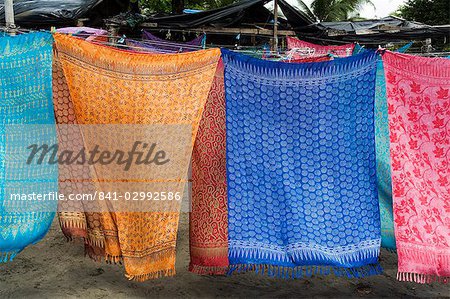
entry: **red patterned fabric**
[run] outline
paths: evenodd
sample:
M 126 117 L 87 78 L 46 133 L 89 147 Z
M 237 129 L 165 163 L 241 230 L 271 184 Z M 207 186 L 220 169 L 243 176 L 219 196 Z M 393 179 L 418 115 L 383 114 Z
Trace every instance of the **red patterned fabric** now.
M 190 271 L 199 274 L 225 274 L 228 266 L 228 229 L 226 172 L 225 113 L 224 74 L 223 62 L 219 61 L 212 87 L 209 94 L 198 130 L 192 156 L 192 210 L 190 214 Z
M 346 57 L 351 56 L 355 45 L 351 43 L 352 44 L 325 46 L 319 45 L 300 40 L 296 38 L 292 37 L 287 37 L 287 47 L 289 51 L 295 49 L 295 54 L 293 51 L 293 58 L 295 59 L 307 57 L 315 57 L 330 54 L 340 57 Z
M 388 107 L 391 144 L 390 148 L 392 175 L 394 220 L 398 257 L 398 279 L 404 281 L 413 281 L 421 283 L 428 283 L 435 280 L 448 281 L 450 274 L 450 92 L 450 60 L 443 58 L 426 58 L 390 52 L 386 52 L 383 57 L 387 87 Z
M 323 55 L 325 56 L 310 57 L 300 58 L 296 58 L 288 60 L 284 61 L 286 62 L 293 63 L 303 63 L 318 62 L 329 61 L 333 59 L 332 56 L 328 55 Z

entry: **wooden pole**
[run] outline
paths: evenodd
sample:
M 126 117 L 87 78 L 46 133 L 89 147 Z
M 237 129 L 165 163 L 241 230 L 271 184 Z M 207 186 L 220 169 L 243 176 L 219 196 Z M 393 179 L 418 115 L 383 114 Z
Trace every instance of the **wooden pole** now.
M 278 11 L 278 0 L 274 0 L 274 18 L 273 37 L 274 40 L 273 43 L 273 51 L 277 51 L 278 49 Z
M 4 0 L 5 17 L 6 27 L 9 32 L 14 33 L 15 26 L 14 15 L 13 0 Z

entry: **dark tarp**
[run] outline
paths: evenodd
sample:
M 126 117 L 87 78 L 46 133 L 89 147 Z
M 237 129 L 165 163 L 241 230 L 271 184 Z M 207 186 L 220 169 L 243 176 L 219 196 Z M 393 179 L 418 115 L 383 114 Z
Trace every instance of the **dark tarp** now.
M 416 22 L 408 21 L 394 16 L 390 16 L 377 20 L 370 20 L 350 22 L 346 21 L 340 22 L 325 22 L 302 27 L 297 27 L 295 30 L 299 36 L 316 42 L 322 39 L 324 44 L 333 43 L 332 41 L 353 42 L 357 42 L 369 44 L 383 44 L 387 42 L 398 42 L 416 40 L 423 40 L 427 38 L 436 38 L 445 39 L 450 37 L 450 27 L 440 26 L 432 26 Z
M 45 26 L 46 27 L 56 25 L 60 26 L 67 25 L 74 25 L 77 19 L 88 17 L 92 21 L 99 18 L 103 18 L 120 13 L 121 10 L 128 6 L 128 1 L 116 0 L 14 0 L 15 23 L 20 26 L 33 28 Z M 4 11 L 4 2 L 0 0 L 0 23 L 4 23 L 5 18 Z
M 287 2 L 289 1 L 283 0 L 278 0 L 278 4 L 283 14 L 286 18 L 288 22 L 293 28 L 305 26 L 315 23 L 317 20 L 313 14 L 309 15 L 301 10 L 294 7 Z
M 198 12 L 194 14 L 165 15 L 157 14 L 147 17 L 144 22 L 153 24 L 154 27 L 168 29 L 189 29 L 207 27 L 223 28 L 228 27 L 253 28 L 258 27 L 273 28 L 273 14 L 265 5 L 271 0 L 246 0 L 229 5 L 221 8 Z M 298 26 L 305 26 L 315 22 L 308 15 L 294 8 L 285 0 L 279 0 L 281 9 L 287 19 L 278 18 L 280 29 L 286 29 Z M 114 23 L 122 25 L 129 25 L 137 22 L 130 22 L 128 15 L 122 15 L 109 19 L 107 23 Z
M 186 14 L 148 17 L 144 22 L 155 23 L 158 28 L 174 28 L 184 29 L 205 27 L 232 27 L 245 21 L 247 23 L 263 23 L 270 22 L 273 18 L 272 14 L 263 5 L 269 1 L 267 0 L 247 0 L 216 9 L 204 11 L 193 14 Z
M 342 31 L 346 33 L 354 34 L 363 33 L 370 31 L 385 31 L 391 29 L 417 29 L 430 28 L 431 26 L 416 22 L 409 21 L 393 16 L 389 16 L 384 18 L 376 20 L 369 20 L 350 22 L 346 21 L 338 22 L 324 22 L 319 24 L 328 30 Z

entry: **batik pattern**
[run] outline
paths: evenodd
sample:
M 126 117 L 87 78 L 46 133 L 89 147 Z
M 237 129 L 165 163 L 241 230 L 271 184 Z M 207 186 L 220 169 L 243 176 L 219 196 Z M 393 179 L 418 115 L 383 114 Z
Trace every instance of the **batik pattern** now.
M 327 62 L 303 64 L 291 64 L 258 60 L 222 49 L 225 68 L 227 147 L 228 210 L 229 228 L 229 257 L 231 270 L 253 270 L 267 272 L 271 275 L 298 277 L 315 273 L 328 273 L 331 267 L 336 274 L 357 277 L 379 273 L 378 258 L 380 243 L 380 223 L 376 183 L 374 131 L 374 98 L 375 94 L 376 54 L 371 52 L 352 57 Z
M 199 274 L 225 274 L 228 267 L 228 235 L 226 161 L 226 148 L 225 138 L 226 134 L 225 115 L 224 74 L 223 63 L 219 62 L 215 76 L 204 110 L 194 146 L 192 158 L 192 210 L 190 214 L 190 255 L 191 259 L 189 269 L 193 272 Z
M 390 138 L 390 146 L 395 234 L 398 256 L 398 280 L 426 283 L 436 280 L 447 281 L 450 276 L 450 139 L 450 60 L 443 58 L 429 58 L 386 52 L 383 57 L 387 88 Z
M 339 57 L 347 57 L 352 55 L 354 50 L 355 44 L 334 45 L 324 46 L 300 40 L 296 38 L 292 37 L 287 37 L 287 48 L 291 51 L 292 55 L 296 60 L 297 58 L 314 57 L 328 55 L 328 54 Z
M 206 50 L 188 54 L 164 55 L 151 55 L 128 52 L 92 44 L 82 40 L 61 35 L 55 35 L 59 58 L 62 65 L 69 89 L 77 122 L 81 124 L 189 124 L 192 129 L 192 145 L 212 82 L 220 52 L 216 49 Z M 114 262 L 123 261 L 128 278 L 140 281 L 157 277 L 175 275 L 175 247 L 179 213 L 175 212 L 103 212 L 100 220 L 103 236 L 99 236 L 99 247 L 103 252 L 91 248 L 90 253 Z M 187 173 L 187 169 L 180 169 L 178 173 Z
M 26 135 L 36 135 L 36 141 L 50 146 L 56 143 L 52 98 L 51 72 L 52 60 L 52 36 L 47 33 L 31 33 L 17 36 L 4 36 L 0 38 L 0 157 L 0 263 L 10 261 L 28 245 L 36 243 L 44 237 L 52 222 L 56 209 L 56 201 L 38 201 L 34 200 L 12 201 L 7 198 L 11 192 L 29 195 L 34 194 L 46 194 L 57 192 L 57 165 L 50 165 L 44 161 L 42 165 L 38 166 L 27 165 L 20 160 L 15 160 L 15 155 L 19 156 L 18 150 L 26 149 L 27 144 L 16 144 L 28 139 Z M 20 134 L 10 127 L 18 125 L 23 127 Z M 7 150 L 9 146 L 13 146 L 14 153 Z

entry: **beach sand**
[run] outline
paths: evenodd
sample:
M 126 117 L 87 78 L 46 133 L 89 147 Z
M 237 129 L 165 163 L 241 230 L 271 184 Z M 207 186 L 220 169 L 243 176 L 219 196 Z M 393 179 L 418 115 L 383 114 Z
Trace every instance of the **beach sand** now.
M 112 265 L 95 262 L 84 256 L 83 242 L 67 242 L 60 229 L 56 218 L 50 231 L 42 241 L 35 245 L 28 247 L 10 263 L 0 264 L 0 298 L 21 298 L 25 297 L 56 298 L 73 298 L 77 297 L 92 298 L 120 298 L 155 297 L 170 298 L 181 297 L 185 298 L 198 297 L 202 298 L 221 297 L 260 297 L 311 298 L 374 297 L 439 298 L 450 298 L 450 284 L 441 284 L 423 285 L 396 281 L 397 256 L 383 249 L 381 255 L 381 264 L 385 272 L 381 275 L 358 279 L 337 278 L 332 275 L 326 276 L 317 276 L 306 279 L 290 280 L 271 278 L 255 273 L 236 274 L 230 277 L 198 276 L 187 271 L 189 260 L 188 216 L 185 212 L 181 217 L 177 251 L 177 273 L 175 277 L 152 280 L 141 283 L 126 280 L 122 265 Z

